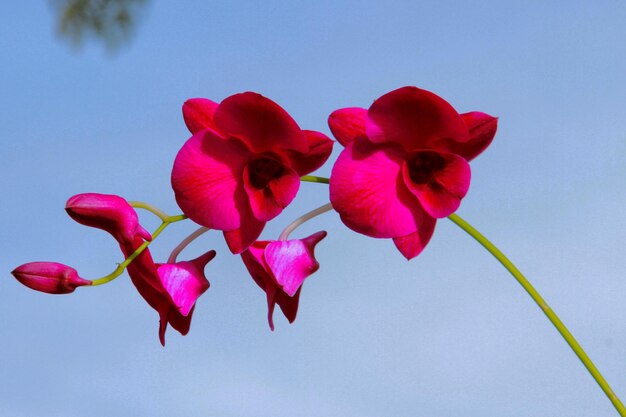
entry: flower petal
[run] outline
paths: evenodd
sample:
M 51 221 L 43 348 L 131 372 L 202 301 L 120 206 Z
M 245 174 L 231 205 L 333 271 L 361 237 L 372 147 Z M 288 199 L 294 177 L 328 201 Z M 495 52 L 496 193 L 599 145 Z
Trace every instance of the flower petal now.
M 317 131 L 303 130 L 303 133 L 309 144 L 309 148 L 308 152 L 304 153 L 293 151 L 287 151 L 286 154 L 292 168 L 297 172 L 298 176 L 303 176 L 316 170 L 324 164 L 331 154 L 334 142 L 325 135 Z
M 269 326 L 272 331 L 274 330 L 273 313 L 276 302 L 277 293 L 281 292 L 278 286 L 268 270 L 264 257 L 264 251 L 269 242 L 267 241 L 256 241 L 248 249 L 241 253 L 241 257 L 249 273 L 258 286 L 266 293 L 266 297 L 268 309 L 268 313 L 267 317 Z
M 319 269 L 319 264 L 314 256 L 314 251 L 315 245 L 321 241 L 327 234 L 324 230 L 304 239 L 280 241 L 273 241 L 268 244 L 265 250 L 265 260 L 273 275 L 277 283 L 288 296 L 293 297 L 300 287 L 305 279 Z
M 422 223 L 416 232 L 405 236 L 393 238 L 393 242 L 397 248 L 408 261 L 420 254 L 432 237 L 437 220 L 429 216 L 425 216 Z
M 183 106 L 183 117 L 186 125 L 190 132 L 194 134 L 202 130 L 209 129 L 215 129 L 215 125 L 213 120 L 214 114 L 217 108 L 218 104 L 210 100 L 202 98 L 194 98 L 186 101 Z
M 231 253 L 235 254 L 239 254 L 244 251 L 257 240 L 265 226 L 266 222 L 257 220 L 252 214 L 250 210 L 248 215 L 242 215 L 242 223 L 240 228 L 230 231 L 224 231 L 224 236 Z
M 388 93 L 376 100 L 369 109 L 366 129 L 367 135 L 373 143 L 396 143 L 402 146 L 408 151 L 424 148 L 434 148 L 441 139 L 457 142 L 466 142 L 468 137 L 467 127 L 459 115 L 449 103 L 431 92 L 413 87 L 404 87 Z
M 213 229 L 224 230 L 233 230 L 241 227 L 241 207 L 247 205 L 247 199 L 242 182 L 243 169 L 248 160 L 249 151 L 238 141 L 234 139 L 223 139 L 214 132 L 209 130 L 204 130 L 191 137 L 180 150 L 175 160 L 171 179 L 177 203 L 185 214 L 192 220 L 199 224 Z
M 169 295 L 177 309 L 183 316 L 187 316 L 195 304 L 197 299 L 209 288 L 209 283 L 204 274 L 204 267 L 215 255 L 215 251 L 210 251 L 199 258 L 192 261 L 188 261 L 178 262 L 174 264 L 163 264 L 158 267 L 158 272 L 161 283 Z
M 298 125 L 285 110 L 269 99 L 259 94 L 251 92 L 246 92 L 228 97 L 220 103 L 214 116 L 215 123 L 219 130 L 229 136 L 236 137 L 243 141 L 254 151 L 258 153 L 266 152 L 276 148 L 291 149 L 300 152 L 308 152 L 308 143 Z
M 366 136 L 366 123 L 368 110 L 361 108 L 344 108 L 335 111 L 329 116 L 328 123 L 333 136 L 344 146 L 346 146 L 357 138 Z
M 292 298 L 282 291 L 277 291 L 275 299 L 275 303 L 278 304 L 281 310 L 289 322 L 289 323 L 293 323 L 295 321 L 298 309 L 301 290 L 301 288 L 299 288 Z
M 190 329 L 190 325 L 195 307 L 194 305 L 186 316 L 182 315 L 176 308 L 170 307 L 167 311 L 167 315 L 165 316 L 166 324 L 168 323 L 183 336 L 187 335 Z M 161 329 L 159 329 L 159 335 L 162 345 L 164 345 L 165 328 L 161 335 Z
M 497 127 L 498 119 L 487 114 L 479 112 L 462 113 L 461 116 L 467 127 L 469 132 L 469 137 L 466 142 L 444 141 L 440 147 L 446 147 L 450 153 L 454 153 L 463 157 L 469 162 L 484 151 L 491 143 L 496 133 Z
M 333 168 L 330 180 L 330 199 L 334 209 L 339 213 L 343 222 L 350 228 L 358 232 L 372 237 L 387 238 L 407 235 L 416 231 L 421 222 L 424 214 L 418 201 L 405 186 L 400 169 L 403 163 L 402 154 L 394 148 L 387 146 L 378 146 L 361 139 L 357 139 L 343 150 Z
M 253 279 L 260 288 L 265 291 L 267 287 L 267 284 L 269 275 L 265 268 L 266 264 L 264 258 L 264 250 L 270 242 L 268 241 L 256 241 L 240 254 L 245 266 Z
M 431 216 L 437 218 L 441 218 L 446 217 L 458 209 L 461 200 L 466 194 L 469 188 L 471 173 L 469 164 L 465 159 L 457 155 L 448 153 L 437 153 L 443 162 L 443 167 L 432 173 L 432 178 L 427 182 L 418 184 L 413 181 L 409 172 L 408 163 L 404 163 L 402 169 L 402 174 L 406 185 L 418 199 L 425 211 Z M 432 151 L 426 151 L 422 153 L 436 153 Z
M 282 211 L 295 197 L 298 191 L 300 183 L 300 178 L 294 171 L 284 165 L 281 169 L 283 173 L 277 178 L 273 179 L 263 188 L 257 188 L 251 182 L 249 168 L 247 165 L 243 170 L 244 186 L 245 190 L 249 198 L 251 210 L 257 220 L 264 221 L 268 221 L 279 215 Z

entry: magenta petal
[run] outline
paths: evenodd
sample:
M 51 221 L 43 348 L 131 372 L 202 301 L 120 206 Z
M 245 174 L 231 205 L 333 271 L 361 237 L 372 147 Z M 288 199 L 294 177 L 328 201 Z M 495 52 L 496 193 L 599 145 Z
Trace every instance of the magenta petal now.
M 266 297 L 268 309 L 267 318 L 269 327 L 271 331 L 275 330 L 273 319 L 273 315 L 276 303 L 276 297 L 279 290 L 276 284 L 270 283 L 266 285 L 265 293 L 266 291 Z
M 292 170 L 287 168 L 282 176 L 269 182 L 268 187 L 273 200 L 277 206 L 281 208 L 281 211 L 291 203 L 295 197 L 299 189 L 300 183 L 300 178 L 297 173 Z M 251 200 L 251 206 L 253 205 Z
M 182 335 L 184 336 L 189 333 L 193 313 L 195 306 L 192 307 L 188 314 L 184 316 L 175 308 L 170 305 L 164 305 L 162 309 L 158 311 L 160 316 L 159 329 L 159 339 L 162 345 L 165 346 L 165 335 L 167 328 L 167 324 L 169 324 Z
M 177 309 L 183 316 L 187 316 L 191 310 L 199 296 L 203 294 L 209 287 L 209 283 L 204 274 L 204 267 L 208 261 L 215 256 L 215 251 L 209 251 L 198 260 L 190 261 L 178 262 L 174 264 L 164 264 L 158 267 L 158 271 L 159 277 L 164 288 L 168 293 Z
M 316 131 L 303 130 L 303 133 L 309 144 L 309 150 L 305 153 L 301 153 L 294 151 L 288 151 L 287 154 L 291 167 L 301 176 L 311 173 L 323 165 L 331 154 L 334 142 L 325 135 Z
M 387 238 L 406 235 L 416 231 L 422 220 L 423 212 L 418 201 L 405 186 L 402 179 L 401 168 L 403 162 L 401 153 L 390 147 L 377 146 L 360 139 L 348 145 L 341 153 L 333 168 L 330 180 L 330 199 L 334 209 L 339 213 L 343 222 L 350 228 L 358 232 L 372 237 Z
M 418 199 L 425 211 L 431 216 L 437 218 L 441 218 L 446 217 L 458 209 L 462 198 L 465 196 L 469 188 L 471 175 L 470 167 L 467 161 L 458 155 L 437 153 L 443 159 L 444 166 L 440 169 L 432 174 L 432 178 L 428 182 L 421 184 L 417 184 L 412 181 L 407 163 L 404 164 L 402 170 L 405 183 L 408 187 Z M 434 153 L 430 151 L 425 151 L 428 153 Z
M 241 224 L 241 216 L 239 207 L 247 204 L 247 197 L 241 185 L 244 166 L 248 160 L 248 151 L 242 144 L 235 140 L 223 139 L 212 131 L 206 130 L 192 136 L 180 150 L 175 160 L 171 179 L 177 203 L 185 214 L 192 220 L 199 224 L 209 228 L 221 230 L 231 230 L 239 228 Z
M 257 240 L 265 226 L 266 222 L 257 220 L 251 213 L 242 217 L 242 223 L 241 228 L 230 231 L 224 231 L 224 236 L 231 253 L 235 254 L 239 254 L 244 251 Z
M 485 150 L 491 143 L 496 134 L 498 119 L 487 114 L 478 112 L 460 114 L 469 129 L 469 139 L 466 143 L 458 144 L 452 151 L 469 161 L 473 159 Z
M 221 132 L 244 141 L 252 150 L 258 153 L 266 152 L 276 148 L 291 149 L 300 152 L 308 152 L 308 143 L 298 125 L 284 109 L 271 100 L 259 94 L 251 92 L 247 92 L 231 96 L 223 100 L 218 107 L 214 117 L 215 124 Z
M 193 314 L 195 309 L 195 304 L 186 316 L 182 315 L 178 310 L 174 308 L 170 308 L 167 316 L 167 320 L 172 327 L 176 330 L 183 336 L 187 335 L 190 329 L 191 322 Z
M 275 241 L 270 242 L 265 250 L 265 260 L 268 266 L 271 270 L 277 283 L 288 296 L 293 297 L 302 284 L 305 279 L 319 269 L 319 265 L 314 256 L 314 249 L 316 244 L 326 236 L 326 231 L 321 231 L 305 239 L 299 240 Z
M 266 293 L 266 297 L 268 308 L 268 313 L 267 317 L 269 326 L 272 331 L 274 330 L 273 315 L 275 304 L 275 300 L 277 295 L 280 291 L 278 286 L 268 270 L 267 265 L 264 259 L 264 250 L 269 242 L 265 241 L 258 241 L 253 243 L 248 249 L 241 253 L 241 257 L 249 273 L 258 286 Z
M 420 254 L 432 237 L 437 220 L 429 216 L 425 216 L 424 220 L 416 232 L 405 236 L 393 238 L 393 242 L 397 248 L 408 261 Z
M 52 262 L 31 262 L 18 267 L 11 272 L 14 277 L 21 283 L 30 288 L 42 292 L 52 294 L 65 294 L 72 293 L 78 286 L 92 285 L 91 281 L 81 278 L 75 269 L 63 264 Z
M 248 247 L 245 251 L 241 253 L 241 257 L 249 273 L 256 283 L 262 290 L 266 291 L 267 283 L 273 281 L 266 270 L 266 264 L 264 258 L 264 250 L 270 242 L 266 241 L 257 241 Z
M 159 327 L 158 331 L 159 339 L 160 342 L 163 347 L 165 346 L 165 336 L 167 328 L 168 321 L 167 314 L 166 314 L 162 317 L 160 317 L 159 323 Z
M 183 117 L 186 125 L 190 132 L 194 134 L 202 130 L 209 129 L 215 129 L 215 125 L 213 120 L 214 114 L 217 108 L 218 104 L 210 100 L 202 98 L 194 98 L 186 101 L 183 106 Z
M 345 108 L 334 111 L 329 117 L 328 123 L 333 136 L 344 146 L 346 146 L 359 137 L 364 137 L 366 134 L 366 130 L 367 110 L 362 108 Z
M 408 152 L 421 148 L 434 148 L 439 139 L 448 137 L 451 141 L 466 142 L 468 137 L 467 127 L 459 115 L 449 103 L 431 92 L 413 87 L 404 87 L 388 93 L 376 100 L 369 109 L 366 130 L 368 136 L 373 143 L 396 143 L 404 147 Z
M 263 188 L 257 188 L 252 184 L 250 179 L 249 168 L 246 166 L 243 173 L 244 183 L 244 187 L 249 199 L 251 210 L 257 220 L 264 221 L 268 221 L 279 215 L 282 211 L 295 197 L 298 191 L 300 183 L 300 178 L 294 171 L 287 167 L 282 167 L 282 175 L 277 178 L 273 179 Z
M 301 291 L 300 287 L 292 298 L 282 291 L 278 291 L 275 298 L 275 303 L 279 305 L 280 308 L 284 315 L 290 323 L 294 322 L 296 318 L 299 305 L 299 300 Z

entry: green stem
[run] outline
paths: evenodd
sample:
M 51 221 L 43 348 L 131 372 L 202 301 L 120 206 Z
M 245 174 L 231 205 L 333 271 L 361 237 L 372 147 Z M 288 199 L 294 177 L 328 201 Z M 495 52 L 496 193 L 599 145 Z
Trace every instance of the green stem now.
M 532 285 L 504 254 L 484 236 L 464 220 L 456 214 L 452 214 L 448 218 L 475 239 L 501 263 L 513 276 L 526 291 L 540 308 L 568 344 L 601 388 L 612 403 L 615 408 L 622 417 L 626 416 L 626 409 L 589 357 L 571 333 Z
M 183 220 L 188 218 L 184 215 L 169 216 L 165 215 L 162 219 L 163 221 L 159 227 L 152 233 L 152 241 L 146 241 L 142 244 L 111 273 L 101 278 L 93 280 L 91 286 L 96 286 L 105 284 L 113 280 L 122 274 L 128 265 L 142 253 L 160 234 L 169 224 Z
M 329 179 L 324 177 L 315 176 L 311 176 L 307 175 L 308 176 L 304 176 L 300 177 L 301 181 L 317 183 L 329 184 Z
M 138 201 L 129 201 L 129 204 L 134 208 L 139 208 L 144 209 L 154 214 L 158 217 L 163 221 L 164 221 L 169 217 L 166 213 L 155 207 L 147 203 L 142 202 Z

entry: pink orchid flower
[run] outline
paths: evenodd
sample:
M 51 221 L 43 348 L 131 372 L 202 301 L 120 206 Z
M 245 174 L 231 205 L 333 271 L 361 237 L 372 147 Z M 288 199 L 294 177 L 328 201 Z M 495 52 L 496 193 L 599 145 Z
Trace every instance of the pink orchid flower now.
M 407 259 L 411 259 L 421 252 L 432 236 L 437 218 L 444 218 L 456 211 L 469 188 L 471 174 L 468 162 L 482 152 L 492 141 L 497 128 L 497 119 L 484 113 L 476 112 L 460 114 L 447 102 L 433 93 L 414 87 L 404 87 L 386 94 L 376 100 L 368 110 L 360 108 L 347 108 L 334 111 L 329 118 L 329 125 L 335 137 L 345 148 L 334 165 L 330 179 L 330 201 L 344 223 L 354 231 L 376 238 L 393 238 L 395 245 Z
M 51 294 L 65 294 L 72 293 L 77 287 L 82 286 L 91 285 L 91 281 L 79 277 L 75 269 L 63 264 L 52 262 L 32 262 L 20 266 L 12 271 L 13 276 L 22 284 L 32 289 Z
M 218 104 L 206 99 L 190 99 L 183 105 L 183 115 L 187 126 L 193 135 L 182 147 L 175 160 L 172 173 L 172 185 L 178 205 L 187 216 L 197 223 L 206 227 L 223 231 L 230 250 L 234 253 L 241 253 L 258 238 L 266 222 L 276 217 L 294 198 L 299 188 L 300 176 L 305 175 L 320 167 L 331 154 L 333 141 L 319 132 L 302 130 L 285 110 L 272 101 L 256 93 L 247 92 L 228 97 Z
M 165 344 L 165 334 L 168 323 L 183 335 L 188 333 L 196 299 L 209 288 L 209 283 L 204 274 L 204 267 L 215 255 L 215 251 L 210 251 L 192 261 L 169 264 L 156 264 L 147 248 L 126 267 L 130 278 L 140 294 L 152 308 L 156 310 L 160 317 L 159 336 L 161 344 Z M 66 204 L 66 210 L 71 217 L 81 224 L 102 229 L 110 233 L 118 242 L 125 257 L 129 257 L 133 253 L 147 240 L 151 240 L 151 235 L 139 224 L 136 212 L 125 199 L 119 196 L 93 193 L 86 193 L 71 197 Z
M 250 274 L 260 288 L 266 292 L 268 308 L 268 322 L 271 330 L 274 331 L 273 314 L 274 308 L 277 303 L 290 323 L 295 320 L 297 312 L 301 287 L 304 280 L 319 269 L 319 264 L 314 256 L 315 246 L 328 234 L 323 230 L 303 239 L 279 241 L 258 241 L 253 243 L 241 256 Z

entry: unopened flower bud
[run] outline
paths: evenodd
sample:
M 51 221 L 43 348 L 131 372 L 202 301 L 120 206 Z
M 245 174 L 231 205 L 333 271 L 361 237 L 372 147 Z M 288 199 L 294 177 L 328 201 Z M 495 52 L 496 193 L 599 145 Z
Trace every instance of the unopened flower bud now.
M 13 276 L 22 284 L 32 289 L 43 292 L 53 294 L 64 294 L 71 293 L 79 286 L 91 285 L 93 283 L 80 277 L 75 269 L 63 264 L 52 262 L 32 262 L 20 266 L 12 271 Z
M 125 199 L 116 195 L 101 194 L 95 193 L 84 193 L 73 196 L 66 203 L 66 211 L 74 220 L 81 224 L 102 229 L 108 232 L 121 244 L 132 242 L 136 235 L 146 240 L 151 240 L 151 235 L 143 227 L 139 225 L 138 217 L 135 211 Z

